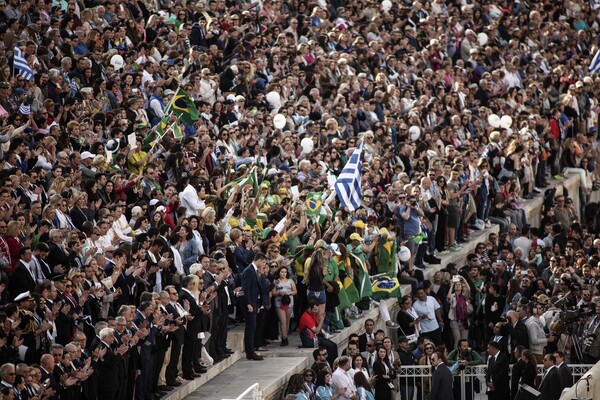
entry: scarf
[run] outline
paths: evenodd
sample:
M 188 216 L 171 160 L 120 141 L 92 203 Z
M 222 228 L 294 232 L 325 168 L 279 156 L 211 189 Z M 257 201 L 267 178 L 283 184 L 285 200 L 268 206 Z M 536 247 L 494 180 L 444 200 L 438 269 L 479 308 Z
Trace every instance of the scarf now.
M 461 294 L 456 295 L 456 317 L 458 322 L 462 323 L 465 328 L 468 328 L 468 315 L 466 298 Z

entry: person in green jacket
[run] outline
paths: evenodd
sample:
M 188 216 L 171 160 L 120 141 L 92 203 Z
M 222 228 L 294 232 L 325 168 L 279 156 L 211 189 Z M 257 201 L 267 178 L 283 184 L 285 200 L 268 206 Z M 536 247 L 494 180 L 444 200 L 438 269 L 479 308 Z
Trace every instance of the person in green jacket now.
M 448 354 L 447 361 L 450 366 L 451 366 L 450 371 L 461 371 L 468 366 L 485 365 L 486 363 L 482 356 L 474 350 L 469 348 L 468 339 L 459 339 L 457 348 Z M 461 392 L 465 392 L 465 399 L 469 400 L 473 400 L 473 393 L 479 393 L 481 386 L 480 381 L 476 378 L 465 377 L 463 386 L 462 387 L 460 373 L 455 377 L 454 384 L 454 398 L 456 399 L 461 398 Z

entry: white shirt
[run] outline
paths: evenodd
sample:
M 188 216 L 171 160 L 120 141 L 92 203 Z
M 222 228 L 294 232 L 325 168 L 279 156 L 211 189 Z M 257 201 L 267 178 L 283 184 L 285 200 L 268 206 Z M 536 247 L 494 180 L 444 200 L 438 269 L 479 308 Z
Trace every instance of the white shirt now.
M 182 206 L 186 208 L 186 217 L 194 215 L 199 215 L 199 210 L 204 209 L 205 207 L 205 203 L 199 199 L 198 192 L 193 186 L 188 184 L 185 188 L 181 193 L 180 198 L 180 202 Z
M 113 222 L 112 229 L 115 235 L 119 237 L 123 241 L 130 243 L 134 240 L 132 237 L 127 235 L 131 232 L 131 228 L 128 224 L 124 216 L 121 214 L 120 218 Z
M 350 375 L 349 371 L 345 371 L 339 367 L 332 373 L 331 385 L 335 393 L 341 388 L 347 388 L 346 392 L 342 396 L 346 398 L 351 398 L 356 391 L 356 387 L 352 378 Z
M 430 332 L 435 330 L 439 328 L 435 312 L 441 306 L 431 296 L 427 296 L 426 301 L 417 300 L 413 304 L 413 308 L 419 316 L 424 315 L 427 317 L 420 322 L 421 333 Z

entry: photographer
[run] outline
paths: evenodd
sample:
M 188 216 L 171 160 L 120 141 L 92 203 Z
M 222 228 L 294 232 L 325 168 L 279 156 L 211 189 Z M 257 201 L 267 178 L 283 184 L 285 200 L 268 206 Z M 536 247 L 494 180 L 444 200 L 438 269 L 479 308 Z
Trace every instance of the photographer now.
M 402 228 L 403 227 L 402 237 L 406 240 L 405 246 L 411 251 L 411 256 L 409 262 L 409 272 L 413 269 L 414 266 L 423 267 L 423 259 L 426 248 L 426 245 L 422 243 L 420 237 L 423 233 L 421 226 L 421 218 L 425 217 L 425 214 L 419 205 L 419 201 L 415 195 L 409 195 L 405 204 L 400 207 L 399 210 L 400 215 L 403 220 Z
M 485 361 L 477 352 L 469 347 L 467 339 L 460 339 L 456 349 L 451 351 L 447 358 L 448 364 L 451 366 L 457 363 L 459 364 L 459 371 L 463 371 L 468 366 L 484 365 Z M 461 398 L 461 391 L 464 391 L 466 400 L 473 400 L 473 390 L 478 391 L 479 385 L 477 381 L 473 382 L 470 378 L 466 378 L 464 387 L 461 387 L 460 382 L 461 380 L 459 375 L 455 376 L 454 389 L 454 398 L 457 399 Z
M 583 330 L 582 341 L 583 363 L 594 364 L 600 360 L 600 303 L 596 303 L 596 315 L 589 320 L 585 325 Z

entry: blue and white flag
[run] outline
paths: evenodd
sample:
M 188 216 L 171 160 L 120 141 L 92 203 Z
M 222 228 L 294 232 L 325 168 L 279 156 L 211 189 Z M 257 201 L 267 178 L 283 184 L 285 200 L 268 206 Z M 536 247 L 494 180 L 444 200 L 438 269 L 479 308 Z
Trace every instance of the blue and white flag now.
M 350 158 L 344 167 L 337 179 L 334 186 L 338 197 L 342 206 L 348 210 L 353 211 L 359 208 L 361 204 L 361 181 L 362 163 L 361 159 L 362 147 L 362 142 L 353 152 Z
M 21 104 L 19 108 L 19 112 L 23 115 L 27 116 L 30 114 L 31 110 L 30 105 L 27 103 L 25 102 Z
M 17 72 L 19 74 L 25 79 L 30 81 L 34 79 L 34 74 L 31 69 L 23 55 L 22 51 L 15 45 L 14 52 L 14 68 Z
M 596 53 L 590 64 L 589 69 L 592 73 L 600 73 L 600 48 Z

